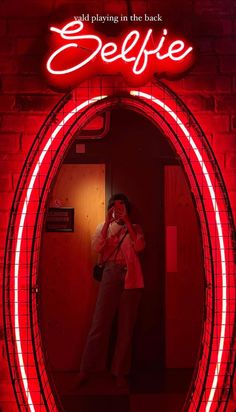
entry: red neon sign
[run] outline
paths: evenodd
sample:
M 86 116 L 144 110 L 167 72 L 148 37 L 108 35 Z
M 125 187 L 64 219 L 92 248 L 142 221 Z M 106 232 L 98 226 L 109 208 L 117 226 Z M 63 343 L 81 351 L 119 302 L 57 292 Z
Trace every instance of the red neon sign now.
M 139 30 L 132 30 L 120 39 L 111 40 L 93 33 L 91 27 L 85 26 L 81 20 L 75 20 L 65 24 L 62 28 L 54 27 L 49 27 L 53 35 L 53 46 L 46 62 L 47 75 L 53 84 L 60 87 L 73 86 L 82 80 L 94 74 L 103 73 L 115 74 L 116 73 L 122 73 L 129 83 L 136 84 L 142 84 L 147 81 L 149 77 L 156 73 L 160 77 L 172 77 L 185 71 L 192 65 L 193 59 L 193 48 L 185 40 L 172 38 L 165 27 L 158 36 L 154 35 L 153 30 L 149 29 L 141 34 Z

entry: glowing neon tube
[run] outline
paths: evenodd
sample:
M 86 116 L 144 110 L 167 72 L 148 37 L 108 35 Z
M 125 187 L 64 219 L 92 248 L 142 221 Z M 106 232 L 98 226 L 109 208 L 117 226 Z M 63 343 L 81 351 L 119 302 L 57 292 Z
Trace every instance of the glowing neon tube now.
M 214 372 L 214 376 L 206 406 L 206 412 L 209 412 L 212 404 L 217 386 L 219 376 L 222 363 L 222 356 L 224 348 L 226 323 L 227 299 L 227 282 L 226 273 L 225 252 L 224 241 L 222 233 L 222 226 L 219 212 L 219 208 L 216 200 L 216 196 L 210 176 L 205 163 L 204 162 L 202 156 L 189 132 L 175 112 L 167 105 L 159 99 L 149 94 L 139 91 L 133 90 L 129 93 L 133 96 L 143 97 L 145 99 L 149 100 L 156 105 L 160 107 L 172 117 L 176 123 L 181 129 L 188 140 L 196 156 L 203 173 L 203 175 L 206 181 L 215 215 L 215 220 L 217 229 L 219 245 L 220 245 L 221 264 L 222 282 L 222 296 L 221 319 L 220 338 L 217 356 L 217 360 Z
M 77 113 L 91 104 L 106 97 L 107 96 L 100 96 L 87 100 L 73 109 L 60 123 L 56 128 L 49 138 L 41 153 L 31 176 L 30 182 L 27 190 L 21 214 L 17 237 L 14 268 L 14 328 L 18 361 L 26 398 L 31 412 L 35 412 L 35 407 L 33 403 L 32 396 L 30 389 L 23 355 L 20 329 L 19 306 L 19 268 L 21 252 L 22 237 L 25 226 L 25 221 L 27 213 L 28 205 L 30 201 L 35 182 L 44 159 L 53 142 L 53 141 L 65 124 Z

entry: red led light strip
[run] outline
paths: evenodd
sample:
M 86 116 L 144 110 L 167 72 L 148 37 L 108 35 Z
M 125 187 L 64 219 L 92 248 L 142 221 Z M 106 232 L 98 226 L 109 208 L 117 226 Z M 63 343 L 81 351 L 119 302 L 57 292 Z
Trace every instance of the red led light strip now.
M 19 365 L 21 376 L 28 405 L 31 411 L 34 412 L 37 410 L 33 402 L 35 388 L 31 392 L 30 383 L 30 379 L 28 379 L 25 363 L 26 363 L 28 354 L 24 354 L 22 343 L 21 323 L 19 314 L 20 310 L 19 306 L 20 302 L 19 291 L 19 282 L 21 251 L 23 232 L 25 229 L 25 222 L 28 211 L 28 206 L 31 201 L 32 193 L 34 189 L 34 185 L 45 157 L 53 142 L 61 130 L 72 117 L 87 106 L 107 96 L 98 96 L 84 102 L 76 107 L 66 116 L 63 119 L 55 129 L 49 138 L 46 144 L 41 151 L 38 161 L 33 171 L 28 187 L 23 205 L 23 208 L 20 216 L 20 220 L 18 230 L 15 255 L 14 274 L 14 326 L 16 346 Z M 40 406 L 40 411 L 42 411 L 42 406 Z
M 160 107 L 171 116 L 183 132 L 185 136 L 188 140 L 194 152 L 199 163 L 208 188 L 210 197 L 215 215 L 215 222 L 217 229 L 218 239 L 220 251 L 221 261 L 222 289 L 222 296 L 220 338 L 217 355 L 217 360 L 215 364 L 214 376 L 207 402 L 205 408 L 206 412 L 210 412 L 213 399 L 217 388 L 218 380 L 222 364 L 222 355 L 224 350 L 225 336 L 227 320 L 226 316 L 227 312 L 227 288 L 226 265 L 224 241 L 221 220 L 216 195 L 210 175 L 201 154 L 196 145 L 194 140 L 189 132 L 175 112 L 167 105 L 162 101 L 149 94 L 138 91 L 131 91 L 130 94 L 136 96 L 149 100 L 154 104 Z

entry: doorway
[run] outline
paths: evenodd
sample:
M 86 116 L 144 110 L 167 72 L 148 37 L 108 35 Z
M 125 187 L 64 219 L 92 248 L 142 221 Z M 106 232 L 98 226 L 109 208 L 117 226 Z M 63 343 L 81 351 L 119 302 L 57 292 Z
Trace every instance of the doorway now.
M 197 292 L 202 299 L 196 302 L 195 313 L 197 317 L 194 340 L 191 327 L 180 319 L 179 323 L 184 331 L 185 340 L 178 343 L 183 356 L 191 343 L 194 355 L 189 362 L 180 357 L 178 350 L 173 349 L 176 341 L 171 324 L 175 324 L 173 313 L 182 289 L 186 287 L 186 278 L 182 274 L 181 282 L 178 270 L 175 271 L 175 278 L 171 277 L 172 271 L 166 272 L 168 261 L 166 252 L 171 245 L 176 250 L 176 238 L 167 227 L 177 227 L 179 222 L 171 220 L 179 201 L 176 185 L 180 187 L 180 196 L 188 200 L 189 209 L 197 224 L 196 211 L 184 175 L 180 173 L 178 181 L 174 179 L 175 173 L 166 172 L 172 168 L 181 169 L 175 153 L 159 129 L 143 117 L 131 111 L 119 109 L 111 111 L 111 128 L 102 140 L 80 140 L 85 146 L 84 153 L 76 153 L 75 147 L 78 142 L 74 142 L 68 152 L 55 184 L 50 201 L 54 204 L 64 198 L 63 205 L 78 209 L 83 216 L 80 224 L 75 222 L 75 233 L 63 235 L 69 251 L 64 255 L 67 268 L 71 253 L 76 256 L 73 263 L 74 279 L 70 287 L 74 297 L 69 293 L 68 305 L 62 303 L 66 289 L 68 293 L 68 270 L 64 272 L 64 279 L 61 285 L 58 279 L 61 265 L 52 265 L 52 271 L 57 270 L 56 274 L 48 273 L 47 280 L 55 286 L 50 295 L 42 276 L 41 292 L 42 329 L 53 356 L 58 352 L 57 363 L 50 363 L 59 388 L 63 388 L 64 401 L 69 403 L 68 394 L 71 390 L 70 383 L 65 377 L 74 373 L 79 369 L 80 355 L 93 311 L 98 285 L 91 280 L 91 269 L 96 257 L 90 253 L 89 240 L 96 225 L 104 219 L 105 204 L 111 193 L 122 192 L 127 194 L 133 206 L 132 215 L 134 221 L 140 223 L 144 230 L 147 246 L 141 257 L 145 279 L 145 291 L 135 332 L 132 370 L 133 378 L 131 393 L 134 405 L 136 396 L 162 393 L 169 386 L 170 392 L 179 379 L 180 370 L 184 369 L 183 385 L 180 389 L 181 395 L 176 404 L 183 403 L 190 383 L 201 332 L 201 317 L 203 305 L 203 273 L 195 272 L 195 286 L 188 289 L 188 300 Z M 45 234 L 41 258 L 41 273 L 44 273 L 45 263 L 54 257 L 54 261 L 58 262 L 57 254 L 62 234 Z M 53 325 L 57 325 L 60 343 L 55 352 L 55 335 L 51 332 L 50 339 L 45 330 L 52 331 Z M 79 274 L 78 266 L 79 254 L 87 262 L 83 267 L 84 272 Z M 60 317 L 52 305 L 56 299 L 63 313 Z M 46 244 L 45 238 L 50 236 L 54 247 L 54 252 Z M 47 310 L 51 310 L 54 317 L 50 325 Z M 183 244 L 178 243 L 177 255 L 183 251 Z M 61 322 L 69 328 L 61 333 Z M 197 225 L 195 235 L 200 239 L 200 231 Z M 175 298 L 169 294 L 171 281 L 171 290 L 176 292 Z M 90 183 L 92 175 L 95 183 L 94 188 Z M 185 265 L 188 266 L 188 254 L 184 253 L 186 258 Z M 179 364 L 174 363 L 173 356 L 179 359 Z M 161 401 L 159 396 L 155 401 L 159 406 Z M 165 376 L 166 388 L 163 387 L 163 376 Z M 203 267 L 199 250 L 200 263 L 199 267 Z M 201 242 L 197 241 L 197 247 L 201 248 Z M 63 248 L 59 254 L 61 260 L 63 254 Z M 75 239 L 80 241 L 77 249 Z M 43 303 L 47 300 L 49 309 Z M 166 203 L 170 212 L 166 213 Z M 138 411 L 137 406 L 130 409 Z M 172 373 L 167 376 L 168 368 Z M 70 328 L 66 319 L 70 319 Z M 71 194 L 67 193 L 70 186 Z M 181 295 L 182 306 L 184 297 Z

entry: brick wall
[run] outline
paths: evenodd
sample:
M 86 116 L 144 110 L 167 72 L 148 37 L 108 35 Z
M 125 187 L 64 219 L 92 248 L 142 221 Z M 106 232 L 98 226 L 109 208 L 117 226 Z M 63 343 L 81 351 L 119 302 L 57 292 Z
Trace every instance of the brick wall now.
M 27 153 L 40 126 L 61 95 L 48 87 L 40 72 L 40 66 L 46 43 L 45 34 L 49 23 L 56 17 L 77 15 L 81 12 L 94 12 L 94 6 L 99 13 L 127 13 L 126 1 L 112 2 L 94 0 L 89 2 L 77 1 L 49 0 L 34 1 L 26 0 L 17 1 L 11 0 L 0 0 L 0 89 L 0 122 L 1 126 L 0 139 L 0 267 L 2 272 L 7 222 L 17 180 Z M 167 0 L 157 11 L 157 1 L 135 0 L 131 4 L 132 11 L 141 14 L 145 11 L 153 14 L 160 12 L 168 26 L 180 31 L 197 46 L 198 52 L 197 62 L 189 74 L 182 79 L 174 82 L 166 82 L 175 92 L 179 94 L 194 114 L 205 132 L 213 148 L 223 174 L 229 195 L 234 216 L 236 216 L 236 59 L 236 23 L 235 19 L 236 7 L 234 0 Z M 1 317 L 0 324 L 0 410 L 4 412 L 17 411 L 11 387 L 4 345 L 3 322 Z M 232 395 L 227 412 L 236 410 Z

